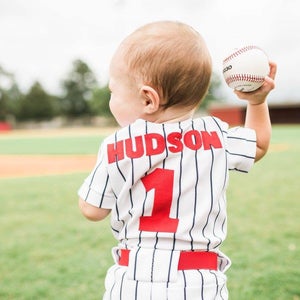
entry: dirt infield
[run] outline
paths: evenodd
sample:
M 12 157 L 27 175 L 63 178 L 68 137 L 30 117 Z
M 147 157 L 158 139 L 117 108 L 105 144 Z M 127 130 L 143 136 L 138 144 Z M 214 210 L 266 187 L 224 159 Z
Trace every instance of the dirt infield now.
M 36 176 L 55 175 L 82 172 L 90 172 L 96 161 L 97 152 L 95 155 L 0 155 L 0 178 L 10 178 Z M 34 137 L 38 138 L 47 136 L 62 137 L 83 136 L 87 135 L 92 136 L 106 135 L 110 134 L 116 130 L 116 127 L 105 127 L 98 128 L 94 127 L 88 128 L 75 128 L 49 129 L 45 128 L 37 129 L 20 129 L 0 133 L 0 139 L 21 138 Z
M 54 175 L 81 172 L 90 172 L 96 161 L 96 155 L 23 155 L 0 155 L 0 178 L 11 178 L 22 177 L 37 176 Z M 279 145 L 271 145 L 270 152 L 286 151 L 289 145 L 281 144 Z
M 55 175 L 82 172 L 90 172 L 96 161 L 96 152 L 95 155 L 0 155 L 0 178 L 10 178 L 36 176 Z M 113 127 L 108 128 L 78 128 L 56 129 L 24 130 L 16 130 L 2 134 L 0 137 L 7 138 L 25 137 L 62 136 L 68 136 L 92 135 L 99 136 L 99 134 L 104 135 L 108 135 L 117 129 Z M 271 145 L 269 152 L 278 152 L 285 151 L 291 146 L 287 144 L 277 144 L 275 145 Z
M 86 172 L 90 171 L 93 167 L 96 161 L 96 155 L 66 155 L 62 156 L 46 155 L 0 155 L 0 178 L 12 178 L 19 177 L 38 176 L 73 173 L 80 172 Z

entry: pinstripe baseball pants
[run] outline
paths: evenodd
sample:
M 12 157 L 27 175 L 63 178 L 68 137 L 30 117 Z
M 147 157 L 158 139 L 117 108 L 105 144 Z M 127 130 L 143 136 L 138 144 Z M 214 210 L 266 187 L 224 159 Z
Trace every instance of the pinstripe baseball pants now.
M 223 273 L 219 272 L 204 270 L 187 270 L 178 271 L 178 274 L 176 282 L 169 283 L 163 282 L 148 282 L 128 279 L 127 272 L 127 267 L 115 265 L 109 269 L 105 282 L 106 291 L 103 300 L 185 300 L 222 300 L 228 299 L 228 294 L 226 286 L 226 277 Z

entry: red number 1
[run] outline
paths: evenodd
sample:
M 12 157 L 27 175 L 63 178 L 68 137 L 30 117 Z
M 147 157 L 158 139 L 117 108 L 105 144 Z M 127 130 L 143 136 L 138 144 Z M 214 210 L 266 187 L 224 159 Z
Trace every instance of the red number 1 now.
M 163 169 L 157 168 L 151 173 L 147 175 L 141 179 L 144 185 L 147 192 L 154 189 L 154 201 L 153 208 L 151 216 L 144 216 L 140 217 L 139 230 L 143 231 L 162 232 L 168 232 L 175 233 L 178 227 L 179 219 L 169 218 L 172 201 L 173 192 L 174 170 Z

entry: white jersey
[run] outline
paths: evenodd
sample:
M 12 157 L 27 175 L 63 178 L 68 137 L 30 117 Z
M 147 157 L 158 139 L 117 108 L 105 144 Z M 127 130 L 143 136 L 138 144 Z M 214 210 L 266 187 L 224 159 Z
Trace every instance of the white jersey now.
M 176 250 L 200 250 L 217 252 L 219 256 L 219 270 L 224 271 L 229 267 L 230 261 L 219 251 L 219 247 L 225 239 L 227 230 L 226 199 L 225 193 L 228 182 L 228 170 L 235 170 L 247 173 L 254 162 L 256 150 L 256 140 L 255 131 L 245 128 L 238 127 L 229 129 L 227 124 L 214 117 L 190 119 L 181 122 L 160 124 L 139 120 L 107 137 L 101 145 L 96 166 L 84 182 L 79 191 L 79 196 L 84 200 L 94 206 L 112 210 L 111 215 L 111 226 L 114 236 L 119 242 L 119 248 L 133 249 L 138 248 Z

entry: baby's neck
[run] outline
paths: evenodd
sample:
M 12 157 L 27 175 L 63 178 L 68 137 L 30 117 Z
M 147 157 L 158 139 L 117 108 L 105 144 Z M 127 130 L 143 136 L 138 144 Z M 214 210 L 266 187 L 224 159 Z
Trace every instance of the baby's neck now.
M 170 108 L 161 111 L 156 114 L 157 115 L 149 116 L 147 120 L 154 123 L 173 123 L 183 121 L 192 118 L 192 117 L 194 113 L 195 109 L 191 109 L 175 108 Z

